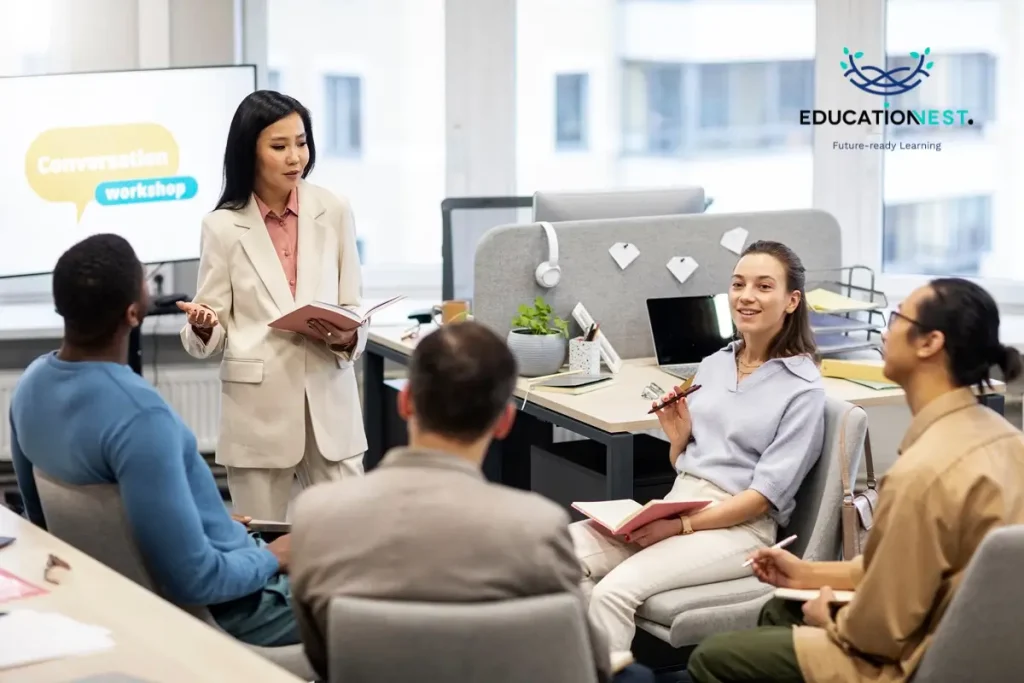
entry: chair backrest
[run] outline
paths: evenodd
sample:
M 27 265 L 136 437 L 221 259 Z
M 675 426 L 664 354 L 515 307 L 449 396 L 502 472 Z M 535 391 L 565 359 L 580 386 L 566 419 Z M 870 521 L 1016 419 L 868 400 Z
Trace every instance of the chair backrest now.
M 34 476 L 47 528 L 50 533 L 151 591 L 158 592 L 141 556 L 126 518 L 117 484 L 72 485 L 54 480 L 35 468 Z
M 779 539 L 795 534 L 799 537 L 789 549 L 795 554 L 809 560 L 828 561 L 840 559 L 842 547 L 841 507 L 843 498 L 841 444 L 845 438 L 851 476 L 855 478 L 863 455 L 869 420 L 864 410 L 840 399 L 826 397 L 825 430 L 822 452 L 816 464 L 806 477 L 797 494 L 794 512 L 787 527 L 779 530 Z M 843 421 L 849 412 L 844 431 Z
M 1024 583 L 1020 579 L 1020 570 L 1024 563 L 1024 524 L 994 529 L 983 539 L 965 572 L 961 584 L 942 619 L 930 645 L 913 678 L 914 683 L 936 683 L 950 681 L 1005 681 L 1018 680 L 1024 668 L 1024 648 L 1020 647 L 1019 625 L 1021 607 L 1024 603 Z
M 547 680 L 562 683 L 595 683 L 596 675 L 585 615 L 578 598 L 568 592 L 548 595 L 478 603 L 430 603 L 335 597 L 330 606 L 328 633 L 329 680 L 333 683 L 407 683 L 411 681 L 458 681 L 462 683 L 535 683 Z

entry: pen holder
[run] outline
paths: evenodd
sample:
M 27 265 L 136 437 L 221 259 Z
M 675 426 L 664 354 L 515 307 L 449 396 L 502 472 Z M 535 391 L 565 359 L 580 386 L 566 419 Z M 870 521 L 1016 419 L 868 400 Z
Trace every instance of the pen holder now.
M 585 375 L 599 375 L 601 362 L 600 347 L 597 341 L 586 341 L 580 337 L 569 341 L 569 369 Z

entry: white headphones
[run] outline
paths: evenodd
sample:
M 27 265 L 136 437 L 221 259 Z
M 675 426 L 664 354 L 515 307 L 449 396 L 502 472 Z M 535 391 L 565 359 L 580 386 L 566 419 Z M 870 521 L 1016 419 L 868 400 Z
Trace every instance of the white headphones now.
M 553 288 L 559 283 L 561 270 L 558 264 L 558 243 L 555 231 L 550 222 L 540 222 L 541 227 L 544 229 L 547 239 L 549 251 L 548 258 L 546 261 L 538 265 L 535 272 L 535 277 L 537 282 L 541 287 L 548 288 Z

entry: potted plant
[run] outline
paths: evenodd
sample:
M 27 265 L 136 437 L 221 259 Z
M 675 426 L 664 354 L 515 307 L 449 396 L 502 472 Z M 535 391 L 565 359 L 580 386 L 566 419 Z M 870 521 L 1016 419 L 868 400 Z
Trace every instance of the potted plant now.
M 508 335 L 507 342 L 518 362 L 520 375 L 527 377 L 536 377 L 556 373 L 562 366 L 567 352 L 568 322 L 554 314 L 552 309 L 542 297 L 538 296 L 532 306 L 525 304 L 520 306 L 511 324 L 512 328 Z

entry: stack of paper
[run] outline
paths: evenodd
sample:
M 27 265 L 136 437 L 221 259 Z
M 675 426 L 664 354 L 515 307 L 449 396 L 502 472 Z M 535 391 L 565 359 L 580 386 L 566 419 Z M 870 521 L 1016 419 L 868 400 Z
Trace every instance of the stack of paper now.
M 812 310 L 823 313 L 837 313 L 872 310 L 881 308 L 880 304 L 858 300 L 820 288 L 806 292 L 806 301 Z
M 23 666 L 31 663 L 77 655 L 89 654 L 113 648 L 114 643 L 107 629 L 82 623 L 58 613 L 37 612 L 30 610 L 14 610 L 0 617 L 0 642 L 3 646 L 0 650 L 0 670 Z

